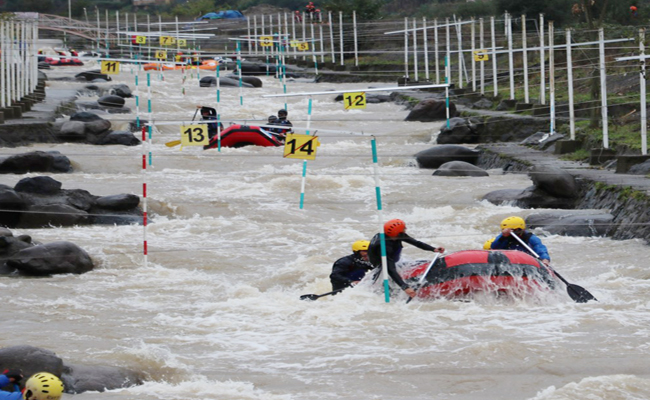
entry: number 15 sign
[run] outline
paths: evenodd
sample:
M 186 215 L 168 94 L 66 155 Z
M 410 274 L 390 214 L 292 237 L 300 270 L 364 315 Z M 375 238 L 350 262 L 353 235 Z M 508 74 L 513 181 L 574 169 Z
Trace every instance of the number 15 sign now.
M 309 160 L 314 160 L 316 156 L 316 150 L 320 143 L 317 136 L 298 134 L 288 134 L 286 138 L 283 157 L 288 158 L 293 158 Z

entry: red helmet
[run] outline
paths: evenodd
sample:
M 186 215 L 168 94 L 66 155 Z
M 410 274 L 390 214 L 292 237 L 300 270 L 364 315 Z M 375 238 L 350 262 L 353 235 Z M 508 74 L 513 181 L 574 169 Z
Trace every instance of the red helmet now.
M 385 234 L 389 237 L 396 237 L 401 233 L 405 232 L 406 228 L 405 222 L 399 219 L 392 219 L 384 224 L 384 230 Z
M 296 10 L 298 11 L 295 11 L 296 14 L 300 14 L 300 11 Z
M 632 6 L 631 5 L 630 10 L 635 11 L 637 10 L 637 7 L 636 6 Z
M 320 12 L 320 9 L 316 9 L 316 12 Z

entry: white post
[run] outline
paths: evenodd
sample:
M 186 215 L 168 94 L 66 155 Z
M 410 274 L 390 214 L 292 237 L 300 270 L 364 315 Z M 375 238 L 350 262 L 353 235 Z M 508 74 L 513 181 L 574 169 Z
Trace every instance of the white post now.
M 600 72 L 601 94 L 601 108 L 602 124 L 603 142 L 603 146 L 605 149 L 609 149 L 608 130 L 608 117 L 607 100 L 606 77 L 605 51 L 604 36 L 604 28 L 599 28 L 599 56 Z
M 120 43 L 120 35 L 118 32 L 120 31 L 120 27 L 119 10 L 117 10 L 115 15 L 116 19 L 116 47 L 119 47 Z
M 325 54 L 324 43 L 323 32 L 322 21 L 320 21 L 319 28 L 320 43 L 321 61 L 323 63 L 325 63 Z M 319 14 L 319 18 L 322 19 L 322 14 Z
M 458 66 L 459 88 L 463 89 L 463 67 L 464 61 L 462 49 L 462 27 L 460 24 L 461 20 L 459 19 L 456 24 L 458 44 Z
M 439 62 L 439 45 L 438 26 L 437 19 L 434 19 L 434 46 L 435 44 L 434 51 L 434 61 L 436 81 L 436 85 L 440 83 Z
M 247 37 L 249 40 L 247 41 L 248 47 L 248 51 L 249 55 L 252 54 L 252 43 L 251 38 L 252 40 L 251 33 L 251 26 L 250 19 L 248 18 L 246 18 L 247 22 Z
M 643 57 L 645 54 L 645 29 L 639 29 L 639 47 L 641 59 L 640 87 L 641 109 L 641 148 L 642 155 L 647 155 L 647 121 L 646 98 L 646 80 L 645 76 L 646 68 L 645 60 Z
M 491 28 L 491 33 L 492 55 L 493 77 L 493 93 L 495 98 L 498 96 L 497 69 L 496 41 L 495 40 L 495 18 L 490 16 Z
M 258 52 L 258 41 L 259 39 L 258 34 L 258 30 L 257 15 L 253 15 L 253 28 L 254 42 L 253 49 L 254 47 L 254 52 L 257 56 Z M 295 35 L 295 29 L 294 31 L 294 37 Z
M 549 21 L 549 33 L 548 31 L 549 38 L 549 75 L 550 97 L 550 133 L 552 136 L 555 132 L 556 124 L 555 97 L 555 80 L 554 73 L 555 75 L 554 64 L 554 48 L 553 50 L 554 42 L 554 28 L 553 21 Z
M 344 67 L 344 49 L 343 28 L 343 15 L 341 11 L 339 11 L 339 20 L 340 40 L 340 65 Z
M 423 33 L 424 53 L 425 75 L 425 81 L 430 82 L 429 66 L 428 49 L 427 25 L 427 22 L 426 17 L 423 17 Z
M 413 22 L 413 43 L 414 65 L 414 78 L 415 82 L 419 82 L 418 63 L 418 58 L 417 37 L 417 29 L 416 20 L 414 17 Z
M 354 43 L 354 50 L 355 66 L 358 66 L 358 47 L 357 28 L 356 11 L 353 11 L 353 23 Z
M 479 46 L 481 50 L 485 50 L 485 36 L 483 33 L 483 18 L 479 18 L 478 23 L 480 33 L 479 36 Z M 481 69 L 481 94 L 485 94 L 485 61 L 481 61 L 479 65 Z
M 570 130 L 570 139 L 575 141 L 575 130 L 574 95 L 572 63 L 571 31 L 570 29 L 566 29 L 566 47 L 567 69 L 568 92 L 569 102 L 569 108 Z
M 475 36 L 476 34 L 475 20 L 472 16 L 471 23 L 471 62 L 472 72 L 471 70 L 472 76 L 472 92 L 476 92 L 477 87 L 476 82 L 476 62 L 474 57 L 474 53 L 476 50 Z
M 544 76 L 546 67 L 544 65 L 544 14 L 539 14 L 539 100 L 540 104 L 546 104 L 546 77 Z
M 529 82 L 528 69 L 527 46 L 526 18 L 525 14 L 521 16 L 522 26 L 522 49 L 523 65 L 524 87 L 524 103 L 530 103 L 529 92 Z
M 514 74 L 513 46 L 512 29 L 512 19 L 510 14 L 506 14 L 506 30 L 508 45 L 508 57 L 509 67 L 510 97 L 511 101 L 515 99 Z
M 409 63 L 408 50 L 409 46 L 408 37 L 408 18 L 404 17 L 404 62 L 405 76 L 405 80 L 408 81 L 409 79 Z
M 98 54 L 100 50 L 100 34 L 101 28 L 99 12 L 97 7 L 95 5 L 97 24 L 97 50 Z
M 306 21 L 307 15 L 304 11 L 302 14 L 302 42 L 306 42 Z M 306 58 L 303 54 L 303 60 L 306 60 Z
M 6 72 L 7 57 L 0 57 L 0 108 L 5 108 L 7 104 L 6 105 L 7 88 L 7 84 L 5 76 Z M 5 27 L 5 22 L 0 19 L 0 54 L 7 54 L 7 51 L 5 39 L 6 34 Z
M 331 64 L 335 64 L 336 60 L 335 51 L 334 40 L 333 29 L 332 12 L 328 10 L 328 18 L 329 32 L 330 38 L 331 58 Z
M 150 38 L 151 36 L 149 35 L 147 39 L 146 41 L 148 45 L 148 53 L 147 55 L 148 59 L 151 59 L 151 54 L 152 44 Z M 151 15 L 147 14 L 147 30 L 148 34 L 150 34 L 151 30 L 150 20 L 150 16 Z
M 297 41 L 296 30 L 295 21 L 296 17 L 294 16 L 301 14 L 296 14 L 294 13 L 292 17 L 292 35 L 291 39 L 295 41 L 296 39 Z M 296 59 L 297 55 L 297 46 L 296 48 L 294 45 L 293 50 L 294 59 Z
M 446 32 L 446 44 L 445 67 L 445 83 L 451 84 L 451 48 L 450 27 L 450 23 L 449 18 L 445 18 Z
M 110 35 L 109 18 L 109 14 L 108 10 L 105 10 L 106 33 L 105 40 L 107 53 L 107 57 L 110 51 L 110 42 L 109 44 L 110 39 Z

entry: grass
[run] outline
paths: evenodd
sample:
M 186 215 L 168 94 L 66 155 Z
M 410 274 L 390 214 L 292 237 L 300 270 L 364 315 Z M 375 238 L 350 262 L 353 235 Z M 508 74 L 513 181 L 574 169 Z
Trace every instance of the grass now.
M 590 156 L 590 152 L 586 149 L 580 149 L 572 153 L 565 154 L 559 157 L 560 159 L 568 161 L 583 161 L 588 160 Z

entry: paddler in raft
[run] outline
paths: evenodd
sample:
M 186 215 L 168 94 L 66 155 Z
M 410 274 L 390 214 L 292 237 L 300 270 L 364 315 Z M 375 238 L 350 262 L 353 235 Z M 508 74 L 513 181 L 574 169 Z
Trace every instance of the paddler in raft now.
M 341 290 L 356 285 L 365 275 L 369 271 L 374 268 L 368 259 L 368 249 L 370 242 L 366 240 L 354 241 L 352 245 L 353 254 L 338 259 L 333 265 L 330 279 L 333 291 Z
M 197 109 L 200 109 L 202 120 L 212 120 L 217 121 L 217 113 L 215 109 L 207 106 L 197 105 Z M 217 123 L 208 123 L 208 131 L 209 139 L 212 139 L 217 133 Z M 222 132 L 224 129 L 223 124 L 219 121 L 219 126 Z
M 412 288 L 402 279 L 397 270 L 396 265 L 400 258 L 401 252 L 403 248 L 402 241 L 426 251 L 445 253 L 444 247 L 435 247 L 419 241 L 406 234 L 406 226 L 405 222 L 399 219 L 392 219 L 384 224 L 384 228 L 386 247 L 387 268 L 388 274 L 398 286 L 408 294 L 412 298 L 416 295 L 416 291 Z M 376 280 L 381 270 L 382 263 L 381 258 L 381 244 L 380 235 L 378 232 L 371 240 L 368 251 L 369 260 L 377 270 L 375 277 Z
M 533 250 L 537 254 L 544 265 L 550 266 L 550 257 L 547 248 L 542 242 L 540 238 L 533 234 L 526 231 L 526 225 L 524 219 L 516 216 L 512 216 L 505 219 L 501 222 L 500 227 L 502 231 L 494 240 L 491 245 L 491 250 L 516 250 L 524 252 L 534 257 L 536 256 L 519 243 L 515 238 L 511 237 L 512 233 L 516 235 Z

